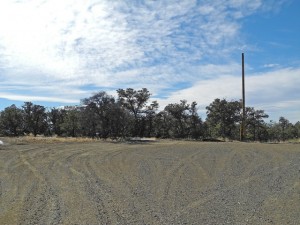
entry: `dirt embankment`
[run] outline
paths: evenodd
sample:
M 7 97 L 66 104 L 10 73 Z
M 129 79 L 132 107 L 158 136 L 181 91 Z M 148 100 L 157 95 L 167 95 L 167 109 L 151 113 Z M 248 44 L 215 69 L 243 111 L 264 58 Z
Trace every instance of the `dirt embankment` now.
M 161 141 L 142 144 L 117 144 L 101 142 L 77 143 L 25 144 L 26 145 L 14 144 L 0 146 L 0 224 L 4 225 L 23 224 L 90 224 L 232 224 L 300 224 L 300 145 L 286 144 L 214 143 L 207 143 L 176 141 Z

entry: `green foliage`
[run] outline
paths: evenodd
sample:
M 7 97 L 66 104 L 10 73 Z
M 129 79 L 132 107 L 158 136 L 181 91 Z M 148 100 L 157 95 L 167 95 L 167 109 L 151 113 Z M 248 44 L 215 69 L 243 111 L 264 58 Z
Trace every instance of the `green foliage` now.
M 173 121 L 172 124 L 172 130 L 171 128 L 172 136 L 173 136 L 177 138 L 181 138 L 186 136 L 187 125 L 186 121 L 187 122 L 189 107 L 190 107 L 186 100 L 181 100 L 179 104 L 178 103 L 172 104 L 167 105 L 164 110 L 170 115 L 170 119 Z
M 154 129 L 155 137 L 162 138 L 169 138 L 170 136 L 170 132 L 172 123 L 172 119 L 168 114 L 166 111 L 160 111 L 154 118 Z
M 182 100 L 178 103 L 168 104 L 162 111 L 158 112 L 159 105 L 156 100 L 148 104 L 151 94 L 147 89 L 135 90 L 131 88 L 117 90 L 118 98 L 116 99 L 105 92 L 97 92 L 90 97 L 81 100 L 81 106 L 71 106 L 63 108 L 53 108 L 47 111 L 43 106 L 34 104 L 30 102 L 25 102 L 21 108 L 12 105 L 0 112 L 0 134 L 8 136 L 17 136 L 31 133 L 35 136 L 41 134 L 47 135 L 70 136 L 77 137 L 79 136 L 117 139 L 122 138 L 139 136 L 144 137 L 176 138 L 205 139 L 209 140 L 219 138 L 235 140 L 239 140 L 241 119 L 241 101 L 228 101 L 225 99 L 216 99 L 206 107 L 207 113 L 207 117 L 204 123 L 198 114 L 197 102 L 188 104 L 186 100 Z M 247 140 L 256 141 L 284 141 L 292 139 L 296 139 L 300 137 L 300 122 L 293 124 L 287 119 L 283 117 L 279 118 L 278 122 L 265 123 L 265 119 L 269 116 L 262 110 L 257 110 L 252 107 L 246 107 L 245 129 Z
M 72 109 L 74 110 L 70 110 L 66 111 L 64 119 L 64 121 L 61 125 L 61 127 L 63 131 L 63 133 L 67 135 L 68 136 L 76 137 L 79 136 L 80 125 L 79 121 L 80 115 L 80 111 L 76 110 L 78 109 Z
M 146 104 L 148 101 L 151 95 L 147 89 L 145 88 L 142 89 L 137 91 L 131 88 L 127 88 L 126 90 L 122 89 L 118 89 L 117 91 L 121 105 L 125 107 L 127 109 L 132 113 L 136 119 L 139 115 L 140 114 L 144 112 Z
M 11 105 L 11 106 L 4 109 L 5 110 L 1 112 L 0 119 L 0 124 L 1 132 L 3 135 L 12 136 L 18 136 L 22 134 L 23 130 L 23 117 L 22 110 L 18 108 L 14 105 Z
M 63 133 L 63 128 L 62 128 L 66 114 L 66 110 L 53 108 L 47 113 L 48 125 L 48 134 L 50 135 L 55 134 L 59 136 L 61 136 Z
M 225 99 L 219 100 L 221 99 L 215 99 L 210 105 L 206 107 L 207 111 L 207 121 L 209 132 L 211 136 L 216 138 L 221 137 L 224 139 L 227 138 L 231 139 L 236 138 L 237 130 L 237 125 L 240 123 L 241 119 L 240 113 L 241 109 L 241 105 L 240 102 L 236 101 L 231 101 L 229 102 Z
M 141 88 L 143 89 L 137 91 L 131 88 L 127 88 L 126 90 L 122 89 L 118 89 L 117 91 L 120 105 L 125 109 L 131 114 L 132 114 L 134 118 L 134 122 L 131 126 L 131 130 L 130 132 L 132 136 L 143 136 L 147 134 L 147 132 L 145 132 L 146 120 L 145 115 L 146 115 L 152 111 L 158 107 L 158 106 L 157 102 L 153 102 L 152 105 L 152 110 L 151 109 L 151 105 L 147 107 L 147 103 L 151 95 L 149 91 L 145 88 Z M 146 119 L 150 119 L 152 123 L 152 116 L 151 116 Z
M 298 123 L 295 123 L 294 127 L 295 125 L 295 131 L 296 133 L 295 134 L 296 138 L 300 138 L 300 121 L 296 122 Z
M 199 139 L 199 138 L 204 136 L 203 128 L 204 129 L 203 123 L 197 112 L 198 110 L 196 106 L 197 106 L 197 103 L 193 101 L 189 109 L 190 114 L 189 119 L 189 123 L 190 125 L 188 130 L 191 137 L 191 138 L 195 139 Z
M 24 132 L 27 133 L 32 133 L 35 137 L 39 134 L 44 134 L 44 133 L 47 129 L 47 116 L 45 107 L 40 105 L 36 105 L 30 102 L 25 102 L 23 106 L 22 105 L 23 110 L 24 120 Z
M 104 92 L 98 92 L 89 98 L 83 99 L 82 102 L 85 106 L 86 104 L 86 109 L 84 110 L 86 114 L 83 115 L 83 119 L 84 119 L 86 123 L 90 125 L 91 130 L 89 130 L 89 134 L 93 137 L 98 136 L 102 138 L 106 138 L 110 136 L 112 123 L 111 125 L 112 120 L 113 122 L 112 114 L 114 113 L 115 107 L 115 101 L 114 97 L 109 95 Z
M 253 141 L 257 141 L 258 140 L 260 141 L 267 140 L 267 126 L 264 120 L 264 119 L 270 117 L 263 111 L 265 110 L 256 110 L 252 107 L 246 107 L 246 119 L 245 117 L 246 130 L 247 138 Z
M 190 105 L 189 103 L 188 105 L 186 100 L 182 100 L 178 103 L 170 104 L 165 107 L 164 111 L 159 113 L 156 118 L 155 122 L 157 126 L 156 131 L 157 136 L 161 137 L 165 137 L 186 138 L 198 139 L 203 137 L 203 130 L 202 122 L 201 118 L 197 115 L 197 104 L 198 103 L 194 102 Z
M 299 138 L 300 130 L 300 122 L 295 123 L 295 125 L 294 125 L 287 120 L 286 118 L 282 117 L 280 117 L 278 121 L 278 122 L 271 121 L 268 125 L 268 128 L 269 140 L 274 141 L 285 141 L 291 139 L 295 139 Z
M 171 124 L 168 126 L 164 126 L 168 128 L 167 132 L 169 133 L 168 137 L 169 136 L 177 138 L 188 138 L 197 139 L 201 138 L 203 134 L 202 129 L 202 121 L 197 112 L 197 103 L 192 101 L 192 105 L 188 104 L 186 100 L 181 100 L 180 103 L 176 103 L 167 105 L 164 110 L 166 112 L 165 115 L 164 122 L 169 121 L 167 122 Z

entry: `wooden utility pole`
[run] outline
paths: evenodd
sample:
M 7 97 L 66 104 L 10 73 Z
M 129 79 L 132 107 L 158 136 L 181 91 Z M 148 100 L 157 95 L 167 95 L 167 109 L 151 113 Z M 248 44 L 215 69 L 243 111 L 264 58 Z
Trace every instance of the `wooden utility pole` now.
M 245 137 L 245 81 L 244 64 L 244 53 L 242 53 L 242 117 L 240 133 L 240 140 L 243 141 L 244 141 Z

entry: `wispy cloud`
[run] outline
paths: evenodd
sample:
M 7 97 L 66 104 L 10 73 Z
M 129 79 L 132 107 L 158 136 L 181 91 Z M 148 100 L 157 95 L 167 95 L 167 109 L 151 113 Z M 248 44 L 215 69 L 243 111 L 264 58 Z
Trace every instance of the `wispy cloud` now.
M 120 2 L 102 1 L 86 1 L 85 3 L 71 0 L 61 1 L 32 1 L 15 3 L 14 1 L 0 2 L 0 24 L 1 30 L 0 37 L 2 45 L 2 60 L 6 60 L 8 68 L 20 68 L 24 71 L 39 70 L 49 74 L 53 80 L 58 79 L 71 80 L 84 76 L 88 78 L 85 82 L 103 82 L 116 71 L 122 71 L 136 67 L 140 68 L 155 64 L 155 66 L 174 65 L 188 63 L 201 59 L 220 51 L 226 52 L 226 48 L 231 49 L 236 41 L 239 25 L 233 18 L 235 13 L 241 12 L 243 14 L 259 7 L 259 0 L 254 3 L 245 3 L 245 1 L 230 1 L 226 4 L 217 4 L 217 0 L 202 4 L 194 0 L 182 1 L 177 0 L 171 1 L 124 1 Z M 211 8 L 215 10 L 206 10 Z
M 264 64 L 263 67 L 266 68 L 272 68 L 280 66 L 281 65 L 274 63 L 276 64 L 270 63 L 272 64 Z
M 20 95 L 8 93 L 4 93 L 0 92 L 0 98 L 4 98 L 10 100 L 20 101 L 21 100 L 25 102 L 28 101 L 32 101 L 37 102 L 35 101 L 44 102 L 52 102 L 69 103 L 73 103 L 77 104 L 80 102 L 76 99 L 72 99 L 55 97 L 40 96 L 24 95 Z
M 0 98 L 23 100 L 33 100 L 56 101 L 64 103 L 74 103 L 74 99 L 86 98 L 92 91 L 85 89 L 90 85 L 109 91 L 119 88 L 131 87 L 135 88 L 148 87 L 156 98 L 164 97 L 168 100 L 178 100 L 184 98 L 196 100 L 202 104 L 206 104 L 216 97 L 236 98 L 239 94 L 238 83 L 240 70 L 239 66 L 232 57 L 234 51 L 238 52 L 248 46 L 241 37 L 240 32 L 243 18 L 262 10 L 267 11 L 274 11 L 287 1 L 269 1 L 255 0 L 251 1 L 243 0 L 230 0 L 222 2 L 215 0 L 209 1 L 183 0 L 142 1 L 134 0 L 118 1 L 100 0 L 80 1 L 72 0 L 18 1 L 9 0 L 0 2 Z M 262 89 L 265 93 L 268 89 L 265 85 Z M 257 89 L 261 85 L 257 83 L 250 81 L 255 83 Z M 260 74 L 261 78 L 269 76 Z M 265 66 L 271 68 L 271 64 Z
M 261 8 L 264 12 L 268 12 L 277 13 L 281 10 L 284 5 L 290 4 L 293 0 L 279 0 L 275 1 L 271 0 L 265 0 L 263 6 L 262 4 L 262 8 Z

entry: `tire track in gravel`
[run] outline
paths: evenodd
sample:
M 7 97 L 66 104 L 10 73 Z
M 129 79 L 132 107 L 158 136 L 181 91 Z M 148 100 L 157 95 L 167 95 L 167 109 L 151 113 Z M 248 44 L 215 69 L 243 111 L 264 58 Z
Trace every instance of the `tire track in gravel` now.
M 300 153 L 294 145 L 272 145 L 237 143 L 207 143 L 180 141 L 161 141 L 156 143 L 146 144 L 134 144 L 98 142 L 94 143 L 68 143 L 37 145 L 12 145 L 0 152 L 0 224 L 46 224 L 81 224 L 205 224 L 295 224 L 299 221 L 300 197 Z
M 22 209 L 22 202 L 28 192 L 29 191 L 25 188 L 29 186 L 28 182 L 31 172 L 26 165 L 22 160 L 18 147 L 10 146 L 6 145 L 5 148 L 5 154 L 1 154 L 0 162 L 1 166 L 0 178 L 2 186 L 1 194 L 0 209 L 0 218 L 4 218 L 4 221 L 9 220 L 13 221 L 13 225 L 18 223 L 18 216 Z M 25 151 L 31 152 L 36 149 L 29 146 L 22 146 L 27 150 Z M 4 157 L 5 155 L 9 155 L 9 157 Z M 17 170 L 20 173 L 16 173 Z M 10 153 L 13 152 L 13 154 Z
M 85 193 L 92 203 L 93 202 L 97 210 L 97 215 L 96 213 L 97 220 L 101 221 L 105 224 L 114 224 L 113 217 L 108 209 L 107 203 L 112 201 L 109 193 L 111 188 L 107 186 L 103 183 L 105 182 L 99 178 L 95 173 L 94 168 L 91 167 L 90 162 L 90 157 L 86 157 L 82 159 L 82 163 L 84 167 L 83 173 L 86 180 L 85 189 Z
M 122 217 L 114 208 L 114 199 L 112 196 L 112 188 L 113 182 L 110 178 L 112 173 L 109 168 L 105 166 L 108 163 L 113 162 L 112 157 L 119 154 L 119 150 L 123 147 L 110 145 L 108 149 L 98 151 L 96 147 L 91 148 L 89 147 L 80 152 L 75 153 L 71 156 L 66 157 L 67 161 L 69 165 L 65 169 L 67 173 L 68 180 L 76 180 L 80 179 L 80 185 L 77 184 L 77 190 L 80 195 L 80 198 L 84 198 L 83 202 L 89 207 L 93 206 L 94 210 L 86 213 L 91 217 L 95 217 L 95 221 L 103 221 L 104 224 L 123 224 L 124 219 Z M 96 174 L 97 170 L 100 174 Z
M 38 169 L 34 166 L 32 162 L 35 157 L 39 157 L 44 158 L 48 153 L 49 149 L 37 150 L 30 149 L 25 151 L 19 151 L 21 161 L 29 170 L 34 176 L 36 181 L 31 186 L 30 190 L 25 197 L 24 202 L 25 205 L 31 206 L 22 211 L 22 215 L 20 220 L 20 224 L 60 224 L 61 220 L 61 216 L 60 199 L 56 191 L 53 187 L 49 180 L 45 170 Z M 31 156 L 27 155 L 31 152 Z
M 102 176 L 102 182 L 109 185 L 109 190 L 111 202 L 113 204 L 108 204 L 108 208 L 114 208 L 112 216 L 119 224 L 143 224 L 152 220 L 152 214 L 153 214 L 148 206 L 149 204 L 151 194 L 148 188 L 149 182 L 143 175 L 150 176 L 147 172 L 151 172 L 146 168 L 150 168 L 147 159 L 146 161 L 147 155 L 139 155 L 140 145 L 127 145 L 127 149 L 124 149 L 124 144 L 122 148 L 115 149 L 110 153 L 103 155 L 104 160 L 101 161 L 102 165 L 102 173 L 96 175 L 97 170 L 90 169 L 90 171 L 95 171 L 94 176 Z M 97 168 L 98 164 L 95 160 L 90 160 L 90 167 Z
M 217 162 L 216 157 L 210 154 L 209 150 L 202 148 L 197 148 L 197 147 L 188 150 L 183 156 L 179 157 L 178 161 L 173 163 L 169 169 L 166 174 L 166 180 L 164 185 L 162 210 L 167 217 L 170 220 L 165 221 L 165 224 L 171 224 L 175 223 L 179 213 L 184 207 L 186 207 L 191 199 L 194 199 L 195 194 L 199 194 L 206 186 L 214 181 L 212 178 L 211 180 L 212 174 L 216 172 L 211 170 Z M 196 189 L 192 190 L 191 191 L 192 187 L 184 184 L 188 182 L 191 183 L 196 181 L 196 185 L 192 184 Z M 183 152 L 186 144 L 185 142 L 179 144 L 178 148 L 183 150 L 181 153 Z M 205 163 L 199 160 L 205 156 Z M 180 203 L 178 203 L 178 199 L 182 199 Z M 202 182 L 197 182 L 198 179 Z M 187 189 L 189 192 L 185 193 Z M 192 198 L 188 195 L 191 194 Z
M 241 150 L 232 150 L 225 161 L 226 167 L 223 175 L 228 180 L 220 179 L 218 183 L 207 191 L 205 196 L 201 196 L 200 200 L 193 201 L 183 209 L 177 212 L 175 216 L 179 217 L 185 214 L 189 214 L 193 210 L 197 209 L 199 210 L 215 201 L 216 203 L 220 199 L 225 200 L 223 196 L 228 196 L 233 193 L 235 194 L 239 192 L 239 189 L 247 189 L 253 193 L 257 187 L 252 190 L 247 187 L 260 180 L 267 180 L 267 177 L 274 176 L 272 180 L 276 183 L 277 190 L 272 189 L 269 184 L 266 189 L 268 190 L 267 194 L 275 194 L 282 190 L 282 188 L 278 186 L 278 177 L 281 184 L 281 175 L 277 175 L 279 170 L 289 167 L 290 162 L 285 162 L 281 152 L 281 154 L 274 152 L 272 154 L 263 152 L 263 153 L 255 151 L 241 153 Z M 260 208 L 265 196 L 261 196 L 261 199 L 251 208 Z M 250 201 L 254 201 L 255 196 L 249 196 Z M 264 222 L 271 223 L 272 219 L 265 219 Z M 266 167 L 267 164 L 268 169 L 258 169 L 261 167 Z M 259 157 L 260 164 L 255 165 Z M 245 163 L 245 158 L 250 162 L 248 166 L 246 161 Z M 253 159 L 249 159 L 249 152 Z M 237 201 L 236 204 L 243 204 Z M 253 223 L 257 225 L 257 222 Z M 261 225 L 263 224 L 260 220 Z M 272 182 L 270 182 L 272 186 Z M 248 217 L 247 221 L 249 221 Z
M 170 153 L 174 147 L 178 148 L 177 144 L 172 143 L 162 143 L 158 150 L 154 150 L 152 146 L 146 146 L 141 150 L 136 150 L 132 152 L 131 157 L 133 162 L 136 161 L 135 168 L 139 171 L 135 175 L 137 182 L 138 180 L 132 199 L 136 202 L 138 207 L 143 209 L 144 214 L 148 216 L 145 221 L 156 221 L 157 224 L 168 224 L 168 220 L 164 218 L 169 217 L 170 213 L 173 209 L 171 205 L 174 201 L 169 194 L 169 191 L 176 178 L 176 173 L 180 171 L 180 168 L 184 166 L 184 160 L 180 159 L 181 156 L 171 156 Z M 195 154 L 187 157 L 193 158 Z M 178 159 L 181 163 L 181 164 L 177 162 Z

